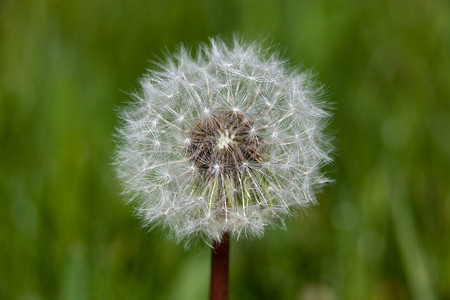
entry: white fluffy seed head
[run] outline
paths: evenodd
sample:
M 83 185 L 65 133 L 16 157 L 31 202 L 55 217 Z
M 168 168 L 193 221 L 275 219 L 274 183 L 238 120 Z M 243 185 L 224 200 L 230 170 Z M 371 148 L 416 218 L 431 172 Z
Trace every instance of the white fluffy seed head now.
M 121 115 L 123 122 L 118 129 L 119 144 L 116 157 L 119 176 L 145 224 L 151 227 L 161 225 L 170 229 L 177 241 L 188 240 L 197 235 L 208 241 L 219 239 L 227 231 L 236 237 L 251 235 L 261 236 L 267 224 L 284 224 L 283 219 L 296 207 L 303 207 L 315 202 L 315 191 L 327 180 L 320 171 L 321 167 L 330 162 L 331 145 L 323 133 L 330 115 L 318 100 L 322 91 L 316 88 L 309 74 L 292 71 L 276 55 L 266 52 L 257 44 L 248 44 L 235 39 L 231 46 L 218 39 L 211 39 L 209 45 L 201 46 L 198 57 L 192 58 L 184 48 L 160 66 L 160 70 L 147 73 L 141 81 L 141 91 L 134 95 L 134 102 L 124 109 Z

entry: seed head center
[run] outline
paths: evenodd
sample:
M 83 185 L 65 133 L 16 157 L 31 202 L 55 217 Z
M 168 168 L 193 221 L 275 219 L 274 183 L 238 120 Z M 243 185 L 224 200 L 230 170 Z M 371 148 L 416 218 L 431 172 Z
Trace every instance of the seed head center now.
M 224 130 L 226 131 L 224 132 L 219 131 L 219 136 L 217 144 L 217 146 L 219 150 L 228 149 L 231 144 L 236 144 L 236 143 L 235 139 L 234 141 L 235 135 L 234 133 L 230 134 L 228 130 Z
M 187 148 L 187 157 L 188 161 L 193 162 L 200 174 L 210 177 L 220 175 L 233 176 L 243 171 L 243 167 L 249 163 L 259 163 L 263 148 L 263 140 L 251 131 L 255 124 L 252 120 L 246 120 L 243 114 L 232 112 L 222 112 L 217 114 L 212 114 L 211 117 L 200 121 L 190 130 L 188 138 L 190 142 Z

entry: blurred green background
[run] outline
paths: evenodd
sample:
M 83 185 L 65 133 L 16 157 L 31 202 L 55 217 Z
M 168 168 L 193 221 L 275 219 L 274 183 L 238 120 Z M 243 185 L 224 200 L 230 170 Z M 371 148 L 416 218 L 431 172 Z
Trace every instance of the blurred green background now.
M 154 59 L 174 50 L 181 41 L 193 47 L 215 33 L 228 37 L 238 31 L 251 40 L 269 37 L 294 64 L 313 69 L 319 81 L 327 85 L 335 115 L 330 131 L 336 131 L 337 161 L 327 169 L 336 183 L 325 188 L 319 197 L 319 204 L 289 221 L 286 231 L 269 230 L 261 240 L 241 240 L 231 244 L 230 299 L 450 299 L 450 2 L 446 1 L 257 0 L 247 1 L 113 1 L 1 0 L 0 8 L 0 299 L 207 299 L 210 248 L 199 245 L 189 250 L 165 240 L 163 232 L 143 230 L 119 195 L 120 189 L 111 163 L 114 148 L 112 134 L 117 123 L 116 112 L 128 99 L 126 93 L 138 87 L 137 80 Z

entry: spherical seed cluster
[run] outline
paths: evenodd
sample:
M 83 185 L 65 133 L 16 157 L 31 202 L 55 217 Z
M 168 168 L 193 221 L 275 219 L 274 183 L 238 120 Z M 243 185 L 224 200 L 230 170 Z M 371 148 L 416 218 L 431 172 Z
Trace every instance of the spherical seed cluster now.
M 200 48 L 197 58 L 192 58 L 185 49 L 161 65 L 159 71 L 152 71 L 141 80 L 142 90 L 134 95 L 135 101 L 122 112 L 123 123 L 118 130 L 119 144 L 116 160 L 120 177 L 124 183 L 125 190 L 136 205 L 138 213 L 148 226 L 162 225 L 168 228 L 178 240 L 196 236 L 217 240 L 227 231 L 239 238 L 241 234 L 262 235 L 267 224 L 280 224 L 293 207 L 304 206 L 315 202 L 315 189 L 328 180 L 319 172 L 322 166 L 331 161 L 329 154 L 331 147 L 322 133 L 329 116 L 317 100 L 320 90 L 315 89 L 308 74 L 291 71 L 275 56 L 264 51 L 256 44 L 248 44 L 235 40 L 231 46 L 219 40 L 211 39 L 210 44 Z

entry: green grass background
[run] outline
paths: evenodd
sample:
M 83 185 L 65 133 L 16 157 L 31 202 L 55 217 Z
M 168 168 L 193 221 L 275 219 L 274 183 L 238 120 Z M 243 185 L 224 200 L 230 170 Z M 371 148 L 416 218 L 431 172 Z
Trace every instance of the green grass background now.
M 327 169 L 336 183 L 325 188 L 319 197 L 320 204 L 288 222 L 287 231 L 269 230 L 262 239 L 233 241 L 231 253 L 230 299 L 450 299 L 450 3 L 446 1 L 266 0 L 232 1 L 113 1 L 1 0 L 0 9 L 0 299 L 207 299 L 210 248 L 197 246 L 188 251 L 166 240 L 162 231 L 147 232 L 131 214 L 129 206 L 124 205 L 111 163 L 113 150 L 112 136 L 117 120 L 115 111 L 129 99 L 125 93 L 138 87 L 137 80 L 154 59 L 174 50 L 180 41 L 192 46 L 217 33 L 228 38 L 237 31 L 251 40 L 269 37 L 294 64 L 314 69 L 319 81 L 325 84 L 336 109 L 330 131 L 336 131 L 336 162 Z

